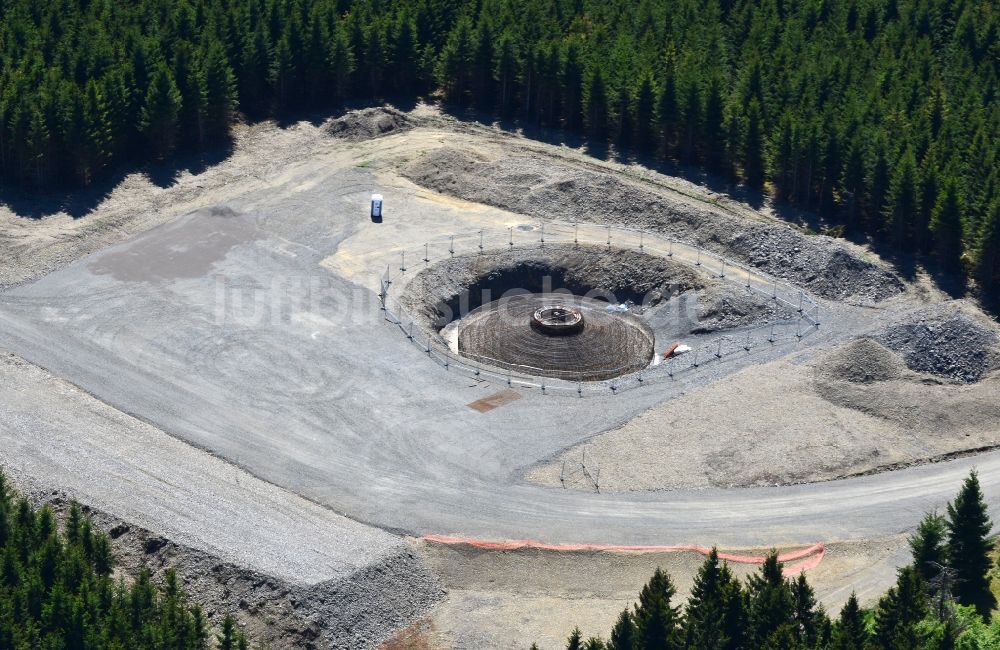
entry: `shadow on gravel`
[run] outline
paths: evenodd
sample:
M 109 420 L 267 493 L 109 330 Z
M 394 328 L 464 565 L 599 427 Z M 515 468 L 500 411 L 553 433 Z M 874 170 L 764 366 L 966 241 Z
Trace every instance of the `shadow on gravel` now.
M 122 165 L 101 177 L 88 187 L 75 189 L 71 188 L 23 189 L 0 187 L 0 203 L 4 204 L 20 217 L 37 219 L 63 211 L 75 219 L 86 216 L 111 194 L 116 187 L 129 175 L 142 172 L 152 183 L 161 188 L 171 187 L 181 173 L 186 172 L 196 176 L 229 158 L 234 148 L 232 140 L 203 152 L 178 154 L 163 162 L 132 166 Z

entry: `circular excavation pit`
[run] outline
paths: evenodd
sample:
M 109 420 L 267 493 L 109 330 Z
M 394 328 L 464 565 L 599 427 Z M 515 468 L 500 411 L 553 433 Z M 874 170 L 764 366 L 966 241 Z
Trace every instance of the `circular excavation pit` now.
M 458 325 L 458 349 L 462 355 L 479 362 L 520 372 L 572 381 L 594 381 L 608 379 L 642 369 L 651 362 L 654 352 L 654 335 L 647 326 L 631 314 L 608 311 L 608 302 L 569 295 L 543 294 L 524 294 L 501 299 L 481 306 L 464 317 Z

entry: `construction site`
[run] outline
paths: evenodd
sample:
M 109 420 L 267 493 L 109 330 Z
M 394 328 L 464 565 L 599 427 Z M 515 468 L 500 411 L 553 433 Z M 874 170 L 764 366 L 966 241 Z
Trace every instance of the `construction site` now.
M 420 635 L 433 648 L 559 648 L 574 625 L 591 635 L 605 631 L 658 565 L 674 575 L 682 598 L 707 550 L 716 545 L 739 576 L 753 572 L 769 549 L 779 549 L 787 576 L 805 571 L 826 609 L 836 612 L 854 590 L 866 604 L 891 585 L 908 552 L 906 538 L 926 510 L 941 509 L 970 468 L 976 468 L 990 507 L 1000 501 L 1000 326 L 971 301 L 952 299 L 921 273 L 906 279 L 869 249 L 813 231 L 801 216 L 711 189 L 709 185 L 453 117 L 422 103 L 406 113 L 390 107 L 366 108 L 322 121 L 240 126 L 231 156 L 196 173 L 178 170 L 167 184 L 133 173 L 104 196 L 0 210 L 0 465 L 20 491 L 59 508 L 76 499 L 110 535 L 128 567 L 175 568 L 194 598 L 237 613 L 239 623 L 272 648 L 376 648 L 399 635 Z

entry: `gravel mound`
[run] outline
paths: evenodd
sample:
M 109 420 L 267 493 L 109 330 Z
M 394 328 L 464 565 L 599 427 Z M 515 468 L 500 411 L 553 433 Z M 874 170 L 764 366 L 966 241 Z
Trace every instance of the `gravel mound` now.
M 585 220 L 646 228 L 697 244 L 716 253 L 756 267 L 808 289 L 826 298 L 878 302 L 901 292 L 905 286 L 896 275 L 857 255 L 840 242 L 826 236 L 807 236 L 786 225 L 773 222 L 759 222 L 678 201 L 624 181 L 609 173 L 589 171 L 528 156 L 514 156 L 490 162 L 451 147 L 435 150 L 409 164 L 401 173 L 417 184 L 470 201 L 482 203 L 541 218 Z
M 332 136 L 354 142 L 361 141 L 407 131 L 414 127 L 414 122 L 409 116 L 394 108 L 387 106 L 381 106 L 353 111 L 333 120 L 326 127 L 326 132 Z
M 794 314 L 780 304 L 745 289 L 728 284 L 717 284 L 706 287 L 698 296 L 698 326 L 693 333 L 704 333 L 757 325 L 792 318 Z
M 873 340 L 864 338 L 849 343 L 834 350 L 821 359 L 818 371 L 827 379 L 846 381 L 853 383 L 868 384 L 899 378 L 905 370 L 905 364 L 900 357 Z
M 918 315 L 911 321 L 886 327 L 875 338 L 886 347 L 899 352 L 910 369 L 968 383 L 976 382 L 997 365 L 997 334 L 965 314 L 952 309 L 938 308 Z

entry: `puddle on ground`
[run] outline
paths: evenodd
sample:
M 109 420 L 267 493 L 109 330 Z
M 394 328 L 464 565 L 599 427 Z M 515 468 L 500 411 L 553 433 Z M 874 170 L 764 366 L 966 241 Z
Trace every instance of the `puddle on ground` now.
M 88 264 L 88 269 L 96 275 L 109 275 L 117 280 L 127 282 L 160 282 L 168 280 L 203 277 L 236 246 L 254 240 L 258 232 L 256 221 L 225 206 L 217 206 L 196 211 L 177 221 L 145 233 L 129 243 L 102 254 Z

